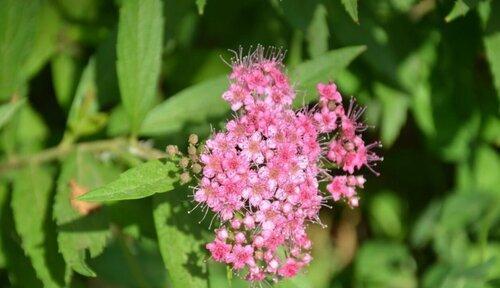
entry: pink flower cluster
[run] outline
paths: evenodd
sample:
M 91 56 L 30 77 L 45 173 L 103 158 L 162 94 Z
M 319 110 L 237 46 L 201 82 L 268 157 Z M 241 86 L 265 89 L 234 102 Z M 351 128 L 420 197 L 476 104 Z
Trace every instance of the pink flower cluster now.
M 328 198 L 336 200 L 345 199 L 352 206 L 358 206 L 356 187 L 363 187 L 365 180 L 362 176 L 353 174 L 362 167 L 380 159 L 369 149 L 378 143 L 366 145 L 358 133 L 367 127 L 356 122 L 363 111 L 354 107 L 352 100 L 346 112 L 342 104 L 342 97 L 334 83 L 318 84 L 319 105 L 312 109 L 292 110 L 291 105 L 296 94 L 285 74 L 280 53 L 272 53 L 266 56 L 260 47 L 254 53 L 234 60 L 230 88 L 222 95 L 237 115 L 226 124 L 227 131 L 216 133 L 206 141 L 205 150 L 200 157 L 203 167 L 201 181 L 195 192 L 194 199 L 217 214 L 222 224 L 216 231 L 216 239 L 206 246 L 215 261 L 226 263 L 252 281 L 273 280 L 294 276 L 311 261 L 311 242 L 306 233 L 306 227 L 309 222 L 319 222 L 318 214 L 321 206 Z M 319 191 L 319 182 L 323 180 L 329 181 L 327 189 L 332 197 L 324 197 Z M 342 175 L 331 176 L 333 167 Z M 321 143 L 329 138 L 329 142 Z

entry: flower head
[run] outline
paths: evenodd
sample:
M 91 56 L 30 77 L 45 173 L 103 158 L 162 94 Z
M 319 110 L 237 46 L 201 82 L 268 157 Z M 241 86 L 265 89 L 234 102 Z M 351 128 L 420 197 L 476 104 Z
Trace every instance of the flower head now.
M 231 85 L 222 96 L 238 114 L 226 124 L 226 132 L 218 132 L 208 139 L 200 159 L 203 165 L 202 178 L 195 192 L 194 200 L 205 205 L 215 213 L 221 221 L 221 227 L 216 230 L 216 239 L 205 246 L 215 261 L 226 263 L 236 270 L 242 271 L 249 281 L 275 280 L 294 276 L 311 261 L 310 249 L 312 244 L 306 233 L 306 226 L 309 222 L 318 221 L 321 205 L 329 198 L 335 201 L 345 200 L 350 206 L 357 206 L 359 199 L 355 189 L 364 187 L 365 179 L 356 173 L 363 167 L 381 159 L 371 151 L 378 143 L 365 145 L 360 133 L 366 128 L 357 121 L 363 109 L 356 108 L 351 100 L 346 110 L 342 103 L 342 97 L 334 83 L 319 83 L 317 87 L 320 105 L 312 110 L 294 111 L 291 106 L 295 93 L 284 71 L 282 61 L 283 56 L 278 50 L 267 53 L 260 47 L 250 55 L 235 59 L 230 77 Z M 319 180 L 326 177 L 330 181 L 326 188 L 331 197 L 323 197 L 319 189 Z M 286 258 L 278 251 L 285 251 Z

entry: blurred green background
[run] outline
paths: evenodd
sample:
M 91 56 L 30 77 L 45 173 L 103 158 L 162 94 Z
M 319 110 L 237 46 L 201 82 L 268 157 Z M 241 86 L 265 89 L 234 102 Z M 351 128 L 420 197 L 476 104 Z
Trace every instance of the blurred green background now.
M 203 138 L 231 114 L 219 97 L 228 84 L 225 76 L 230 69 L 221 58 L 228 59 L 241 46 L 245 51 L 258 45 L 282 47 L 287 51 L 285 62 L 297 85 L 300 99 L 311 97 L 310 89 L 300 84 L 304 63 L 323 63 L 332 69 L 321 70 L 325 79 L 335 80 L 344 96 L 355 96 L 367 109 L 364 120 L 375 128 L 368 131 L 370 140 L 380 138 L 384 145 L 380 152 L 385 159 L 378 168 L 381 177 L 370 176 L 361 196 L 360 208 L 351 209 L 342 204 L 322 210 L 321 217 L 328 228 L 310 225 L 310 234 L 314 244 L 312 264 L 303 275 L 276 286 L 286 287 L 500 287 L 500 1 L 494 0 L 197 0 L 162 0 L 163 36 L 161 57 L 160 74 L 152 108 L 139 129 L 130 128 L 120 96 L 116 67 L 116 48 L 120 7 L 129 0 L 104 1 L 94 0 L 0 0 L 0 248 L 0 286 L 34 287 L 43 286 L 102 287 L 172 287 L 175 271 L 166 271 L 160 253 L 161 240 L 156 234 L 151 212 L 156 204 L 147 198 L 105 207 L 109 222 L 87 226 L 63 226 L 53 196 L 66 189 L 61 180 L 76 164 L 64 147 L 138 134 L 141 145 L 163 150 L 166 144 L 177 144 L 184 149 L 188 134 L 197 133 Z M 75 258 L 92 258 L 87 263 L 98 276 L 92 279 L 69 271 L 63 266 L 67 260 L 63 244 L 66 236 L 89 240 Z M 97 166 L 112 166 L 110 179 L 140 160 L 131 153 L 114 158 L 111 146 L 100 151 L 97 165 L 90 161 L 82 177 L 102 171 Z M 247 287 L 234 276 L 228 278 L 225 268 L 208 261 L 208 270 L 201 272 L 203 283 L 191 287 Z M 46 196 L 47 204 L 32 208 L 40 199 L 32 196 L 15 197 L 18 190 Z M 39 159 L 54 147 L 61 163 Z M 11 164 L 20 159 L 28 164 L 32 160 L 45 164 L 28 169 Z M 36 235 L 28 229 L 36 217 L 42 221 Z M 90 189 L 105 184 L 92 179 L 86 184 Z M 188 195 L 178 201 L 189 206 Z M 89 89 L 99 90 L 91 97 L 86 94 Z M 91 214 L 95 221 L 101 221 L 98 214 Z M 17 215 L 28 210 L 28 216 Z

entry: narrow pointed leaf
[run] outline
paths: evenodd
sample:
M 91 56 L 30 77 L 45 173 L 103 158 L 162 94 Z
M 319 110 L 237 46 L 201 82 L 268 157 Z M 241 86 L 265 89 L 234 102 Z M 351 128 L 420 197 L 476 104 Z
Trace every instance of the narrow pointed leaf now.
M 357 4 L 358 0 L 341 0 L 342 4 L 344 5 L 345 9 L 354 22 L 359 23 L 358 15 L 358 11 Z
M 177 168 L 174 163 L 168 162 L 165 164 L 157 160 L 153 160 L 130 169 L 120 175 L 118 179 L 104 186 L 94 190 L 78 198 L 87 201 L 103 201 L 126 200 L 143 198 L 158 193 L 166 192 L 174 189 L 174 184 L 178 181 Z

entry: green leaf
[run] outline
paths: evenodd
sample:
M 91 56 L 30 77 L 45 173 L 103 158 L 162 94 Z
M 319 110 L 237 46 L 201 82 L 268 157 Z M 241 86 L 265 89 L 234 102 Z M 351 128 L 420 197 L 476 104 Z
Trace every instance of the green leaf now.
M 376 194 L 370 202 L 370 221 L 375 231 L 383 235 L 388 236 L 397 240 L 403 239 L 405 231 L 404 232 L 403 217 L 403 209 L 401 201 L 394 192 L 385 192 Z
M 344 5 L 345 9 L 350 16 L 354 22 L 359 23 L 357 5 L 358 0 L 341 0 L 342 4 Z
M 484 191 L 490 192 L 500 197 L 500 179 L 499 175 L 500 167 L 500 157 L 497 152 L 493 149 L 485 145 L 483 145 L 477 149 L 477 153 L 474 165 L 474 174 L 476 183 L 476 187 Z
M 33 46 L 31 52 L 24 65 L 24 70 L 28 79 L 35 75 L 47 62 L 56 51 L 59 32 L 61 25 L 61 20 L 57 11 L 53 6 L 51 1 L 44 0 L 41 8 L 39 12 L 40 15 L 37 20 L 36 29 Z
M 0 106 L 0 129 L 8 122 L 25 102 L 24 98 L 20 100 L 15 100 L 5 104 L 1 105 Z
M 421 248 L 429 242 L 434 236 L 438 228 L 438 222 L 440 214 L 442 207 L 442 202 L 433 202 L 422 212 L 413 228 L 411 235 L 411 243 L 418 248 Z
M 75 91 L 77 85 L 77 81 L 82 71 L 81 65 L 77 59 L 68 53 L 62 52 L 57 55 L 52 59 L 51 64 L 52 79 L 56 96 L 58 101 L 59 105 L 66 109 L 70 107 Z
M 91 201 L 103 201 L 124 200 L 137 199 L 147 197 L 157 193 L 163 193 L 174 189 L 174 185 L 178 178 L 176 165 L 170 161 L 164 164 L 158 160 L 152 160 L 141 165 L 132 168 L 122 173 L 118 179 L 104 186 L 89 192 L 79 198 L 80 200 Z
M 82 74 L 82 76 L 78 85 L 74 99 L 68 115 L 68 125 L 74 137 L 89 135 L 99 131 L 105 124 L 108 117 L 104 114 L 98 112 L 99 106 L 98 108 L 95 68 L 95 62 L 94 58 L 91 58 Z
M 36 32 L 40 6 L 40 1 L 36 0 L 30 1 L 4 0 L 0 0 L 0 30 L 0 100 L 9 98 L 18 91 L 27 79 L 27 73 L 20 67 L 24 67 L 27 60 L 30 55 L 34 45 Z
M 162 47 L 163 28 L 162 5 L 160 0 L 129 0 L 124 2 L 120 10 L 117 44 L 117 71 L 121 96 L 124 106 L 130 117 L 132 133 L 137 133 L 146 114 L 150 109 L 152 105 L 156 94 L 158 77 L 160 72 Z
M 314 58 L 323 54 L 328 50 L 329 32 L 327 20 L 327 11 L 324 5 L 318 4 L 315 11 L 313 18 L 307 31 L 307 38 L 309 46 L 309 53 L 313 59 Z
M 480 13 L 481 17 L 485 23 L 485 33 L 484 31 L 483 39 L 486 55 L 489 62 L 491 73 L 493 77 L 493 83 L 496 89 L 498 99 L 500 99 L 500 21 L 498 16 L 500 12 L 500 3 L 497 1 L 491 1 L 489 2 L 483 2 L 480 8 L 489 8 L 486 12 L 488 13 Z
M 205 6 L 206 6 L 206 0 L 196 0 L 196 4 L 198 9 L 198 13 L 201 15 L 203 15 Z
M 158 235 L 160 250 L 165 266 L 168 271 L 170 278 L 173 287 L 184 287 L 201 288 L 208 287 L 208 279 L 206 263 L 205 259 L 207 258 L 204 246 L 205 241 L 202 227 L 198 222 L 203 216 L 198 213 L 188 215 L 188 212 L 191 208 L 188 201 L 188 193 L 192 193 L 189 188 L 183 186 L 171 193 L 160 194 L 153 196 L 154 208 L 153 215 Z
M 15 225 L 12 213 L 12 209 L 10 209 L 9 204 L 11 201 L 10 192 L 6 189 L 0 189 L 3 200 L 0 209 L 0 235 L 1 239 L 0 244 L 0 248 L 4 257 L 10 284 L 14 287 L 43 287 L 43 285 L 36 275 L 32 265 L 20 246 L 19 240 L 19 236 L 13 228 Z
M 54 217 L 58 226 L 58 238 L 59 248 L 67 265 L 80 274 L 87 276 L 95 276 L 93 270 L 87 265 L 86 260 L 88 256 L 93 258 L 101 254 L 111 234 L 107 217 L 102 210 L 95 211 L 87 216 L 82 215 L 73 208 L 70 201 L 72 195 L 71 182 L 75 183 L 80 187 L 84 189 L 93 189 L 107 184 L 118 176 L 118 171 L 114 167 L 106 165 L 98 161 L 90 154 L 78 151 L 68 157 L 63 164 L 61 174 L 58 180 L 57 189 L 54 206 Z
M 0 181 L 0 211 L 6 207 L 8 210 L 8 200 L 9 192 L 6 184 Z M 0 268 L 3 268 L 2 269 L 6 267 L 7 259 L 6 251 L 4 251 L 5 247 L 5 243 L 6 241 L 2 235 L 2 233 L 0 233 Z M 4 217 L 3 212 L 0 212 L 0 225 L 4 223 L 2 217 Z
M 20 153 L 28 153 L 35 152 L 43 148 L 43 142 L 46 138 L 48 134 L 48 129 L 40 115 L 35 112 L 31 106 L 25 103 L 6 125 L 1 136 L 1 143 L 2 147 L 7 154 Z
M 229 106 L 222 98 L 222 94 L 227 88 L 229 84 L 226 76 L 222 76 L 214 79 L 205 81 L 190 87 L 172 96 L 149 112 L 142 126 L 141 131 L 141 135 L 158 135 L 168 133 L 173 133 L 180 130 L 186 125 L 196 123 L 204 123 L 208 121 L 212 118 L 219 118 L 227 114 L 229 110 Z
M 466 15 L 469 11 L 469 10 L 473 8 L 478 4 L 479 0 L 456 0 L 454 5 L 452 9 L 449 13 L 445 18 L 445 22 L 450 22 L 460 17 L 462 17 Z
M 300 106 L 304 103 L 307 103 L 317 98 L 315 90 L 315 85 L 319 82 L 324 82 L 332 80 L 338 75 L 357 57 L 364 51 L 366 50 L 366 46 L 353 46 L 332 50 L 314 59 L 302 63 L 295 68 L 290 74 L 292 83 L 298 83 L 297 89 L 306 93 L 300 97 L 296 97 L 294 104 L 296 106 Z
M 381 136 L 383 144 L 389 147 L 392 145 L 399 135 L 401 129 L 406 122 L 407 112 L 410 98 L 402 92 L 379 83 L 375 87 L 375 92 L 382 104 L 382 119 Z
M 405 287 L 410 288 L 417 287 L 416 270 L 416 264 L 405 246 L 401 244 L 392 242 L 370 241 L 364 243 L 360 250 L 358 251 L 355 262 L 355 281 L 358 287 Z
M 41 280 L 45 287 L 64 287 L 65 268 L 63 260 L 57 257 L 57 250 L 50 251 L 49 247 L 46 242 L 48 237 L 45 227 L 46 223 L 50 217 L 50 208 L 53 182 L 52 175 L 46 167 L 28 166 L 16 174 L 11 205 L 12 206 L 15 225 L 22 242 L 22 246 L 25 252 L 30 259 L 38 278 Z M 28 204 L 31 209 L 26 209 Z

